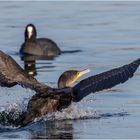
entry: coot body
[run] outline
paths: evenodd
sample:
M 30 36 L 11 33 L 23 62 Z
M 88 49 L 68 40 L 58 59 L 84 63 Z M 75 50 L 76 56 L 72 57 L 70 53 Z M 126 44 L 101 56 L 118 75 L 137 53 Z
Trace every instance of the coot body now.
M 25 34 L 24 32 L 25 37 L 25 41 L 21 46 L 20 53 L 23 54 L 33 55 L 48 56 L 56 56 L 62 53 L 61 52 L 61 51 L 55 42 L 50 39 L 46 38 L 37 38 L 37 32 L 35 26 L 32 24 L 28 24 L 25 29 Z

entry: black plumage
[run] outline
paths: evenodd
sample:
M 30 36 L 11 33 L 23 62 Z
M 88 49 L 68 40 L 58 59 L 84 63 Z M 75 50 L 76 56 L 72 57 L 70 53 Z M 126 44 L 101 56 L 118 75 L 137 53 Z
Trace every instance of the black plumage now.
M 133 75 L 137 69 L 140 64 L 140 59 L 138 59 L 133 62 L 127 65 L 125 65 L 121 67 L 113 69 L 103 73 L 92 76 L 83 80 L 76 85 L 73 89 L 74 90 L 76 95 L 74 100 L 76 101 L 80 101 L 82 98 L 86 96 L 92 92 L 92 93 L 113 87 L 118 84 L 123 83 L 133 76 Z
M 22 121 L 20 123 L 21 126 L 23 126 L 34 120 L 36 117 L 40 117 L 50 112 L 56 111 L 67 107 L 71 104 L 72 100 L 73 102 L 77 102 L 83 99 L 83 98 L 91 93 L 94 93 L 102 90 L 105 89 L 111 88 L 118 84 L 123 83 L 133 76 L 133 75 L 137 69 L 140 64 L 140 58 L 127 65 L 122 66 L 93 76 L 87 78 L 81 81 L 73 87 L 69 87 L 60 89 L 55 89 L 43 84 L 39 83 L 36 79 L 31 76 L 30 76 L 9 56 L 1 51 L 0 52 L 0 85 L 4 86 L 8 86 L 10 85 L 14 86 L 16 84 L 20 84 L 26 87 L 28 87 L 36 91 L 37 92 L 31 99 L 28 104 L 27 111 L 24 116 Z
M 32 24 L 28 24 L 25 29 L 25 33 L 24 34 L 25 38 L 25 42 L 21 45 L 20 52 L 22 55 L 26 55 L 26 54 L 30 55 L 45 56 L 56 56 L 60 54 L 61 54 L 61 50 L 60 49 L 54 41 L 48 38 L 37 38 L 37 32 L 35 26 Z
M 16 62 L 12 57 L 6 54 L 1 51 L 0 52 L 0 86 L 6 87 L 10 87 L 14 86 L 18 84 L 24 87 L 28 87 L 36 91 L 37 91 L 41 88 L 46 88 L 49 86 L 40 83 L 33 77 L 27 74 L 26 71 L 23 70 Z

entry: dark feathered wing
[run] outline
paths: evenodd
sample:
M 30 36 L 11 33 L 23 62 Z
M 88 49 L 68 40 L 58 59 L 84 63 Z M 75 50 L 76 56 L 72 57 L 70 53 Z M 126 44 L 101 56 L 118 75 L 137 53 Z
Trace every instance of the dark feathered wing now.
M 75 98 L 74 96 L 74 101 L 78 102 L 79 101 L 84 97 L 91 93 L 92 91 L 92 93 L 106 89 L 111 88 L 118 84 L 123 83 L 133 76 L 133 75 L 137 69 L 140 64 L 140 58 L 127 65 L 125 65 L 121 67 L 113 69 L 103 73 L 92 76 L 83 80 L 73 87 L 73 91 Z
M 48 86 L 39 83 L 36 79 L 31 76 L 28 75 L 16 62 L 13 58 L 6 54 L 1 51 L 0 52 L 0 86 L 9 87 L 11 87 L 17 84 L 19 84 L 23 86 L 23 87 L 27 87 L 37 91 L 41 88 L 47 87 Z

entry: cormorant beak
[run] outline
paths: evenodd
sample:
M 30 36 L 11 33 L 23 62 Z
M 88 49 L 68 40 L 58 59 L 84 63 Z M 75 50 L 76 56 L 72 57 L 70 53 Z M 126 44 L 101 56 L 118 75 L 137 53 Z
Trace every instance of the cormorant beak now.
M 79 72 L 78 73 L 78 78 L 79 78 L 85 74 L 91 71 L 90 70 L 89 68 L 88 68 L 83 70 Z

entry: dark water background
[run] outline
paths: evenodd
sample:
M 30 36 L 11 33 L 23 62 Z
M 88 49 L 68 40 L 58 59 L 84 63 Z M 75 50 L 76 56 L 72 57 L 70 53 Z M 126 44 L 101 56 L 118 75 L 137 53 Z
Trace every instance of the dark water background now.
M 24 68 L 24 63 L 17 54 L 21 44 L 24 40 L 24 35 L 23 35 L 26 24 L 33 23 L 37 26 L 38 36 L 41 37 L 48 37 L 56 41 L 59 46 L 62 50 L 82 50 L 81 52 L 61 55 L 53 60 L 36 60 L 36 67 L 37 75 L 35 76 L 38 80 L 47 84 L 53 87 L 57 87 L 57 80 L 62 72 L 69 69 L 83 69 L 89 67 L 93 70 L 90 73 L 84 76 L 83 78 L 130 62 L 140 57 L 140 2 L 91 2 L 62 2 L 0 2 L 0 49 L 9 54 Z M 92 94 L 76 104 L 73 104 L 67 109 L 62 112 L 55 112 L 57 113 L 47 115 L 42 121 L 38 122 L 21 129 L 15 129 L 11 126 L 6 126 L 0 125 L 0 138 L 22 138 L 26 139 L 33 138 L 111 138 L 140 138 L 140 94 L 139 90 L 140 80 L 140 68 L 133 78 L 124 84 L 114 87 L 112 90 L 99 92 L 101 94 Z M 9 89 L 5 88 L 0 88 L 0 111 L 4 111 L 8 112 L 13 109 L 20 112 L 26 109 L 27 103 L 29 99 L 34 93 L 33 91 L 17 86 Z

